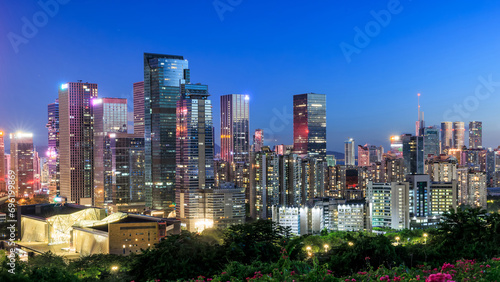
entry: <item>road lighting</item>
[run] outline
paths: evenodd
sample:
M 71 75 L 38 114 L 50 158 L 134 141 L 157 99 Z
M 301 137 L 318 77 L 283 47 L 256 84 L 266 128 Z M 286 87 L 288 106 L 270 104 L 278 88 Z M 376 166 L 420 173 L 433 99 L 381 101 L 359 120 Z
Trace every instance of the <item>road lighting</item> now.
M 111 269 L 113 271 L 117 271 L 119 269 L 118 266 L 112 266 Z
M 426 242 L 428 235 L 429 234 L 425 233 L 423 234 L 424 240 L 424 244 L 426 244 Z
M 311 257 L 312 255 L 311 251 L 311 247 L 309 246 L 307 246 L 306 249 L 308 253 L 308 256 Z
M 399 245 L 400 236 L 399 238 L 399 236 L 396 236 L 395 239 L 396 240 L 398 245 Z
M 348 243 L 349 246 L 353 246 L 355 244 L 352 242 L 348 242 Z
M 328 251 L 329 245 L 327 244 L 324 245 L 325 252 L 327 252 Z

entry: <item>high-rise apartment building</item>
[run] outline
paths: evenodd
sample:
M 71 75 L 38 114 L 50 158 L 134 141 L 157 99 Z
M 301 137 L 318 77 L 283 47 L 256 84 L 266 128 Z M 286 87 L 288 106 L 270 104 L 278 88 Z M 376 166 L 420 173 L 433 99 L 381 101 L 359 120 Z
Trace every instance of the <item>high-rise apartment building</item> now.
M 305 94 L 294 95 L 293 102 L 294 151 L 302 157 L 306 156 L 311 157 L 318 158 L 324 161 L 326 160 L 326 95 L 324 94 L 307 93 Z
M 260 152 L 255 153 L 255 157 L 253 163 L 252 162 L 250 193 L 250 213 L 253 218 L 266 219 L 272 219 L 271 210 L 272 205 L 279 205 L 280 196 L 279 191 L 280 187 L 279 183 L 280 177 L 279 178 L 280 168 L 279 161 L 280 157 L 266 146 L 264 146 Z
M 356 164 L 355 161 L 355 142 L 353 138 L 350 138 L 344 142 L 345 148 L 345 165 L 348 166 L 353 166 Z
M 469 123 L 469 148 L 474 149 L 482 148 L 482 122 L 480 121 L 472 121 L 470 122 Z
M 146 192 L 146 206 L 155 209 L 161 209 L 170 211 L 174 209 L 175 197 L 176 145 L 176 104 L 180 97 L 180 83 L 190 83 L 190 75 L 188 67 L 188 61 L 181 56 L 145 53 L 144 58 L 144 107 L 145 115 L 144 119 L 145 137 Z
M 92 102 L 97 98 L 98 92 L 98 84 L 78 81 L 80 82 L 71 82 L 61 85 L 59 92 L 59 139 L 60 195 L 66 198 L 68 202 L 84 205 L 93 205 L 94 189 L 94 156 L 93 147 L 94 119 Z
M 34 176 L 34 158 L 33 135 L 32 133 L 26 133 L 18 132 L 10 135 L 10 154 L 11 158 L 10 163 L 10 168 L 15 174 L 15 181 L 16 197 L 29 197 L 34 195 L 35 181 Z
M 133 107 L 134 119 L 134 134 L 144 135 L 145 113 L 144 109 L 145 104 L 144 93 L 144 81 L 140 81 L 142 82 L 137 82 L 133 84 L 133 103 L 134 109 Z
M 441 123 L 441 152 L 443 153 L 447 152 L 448 149 L 454 148 L 453 137 L 453 123 L 451 122 L 446 121 Z
M 100 98 L 93 100 L 92 104 L 94 117 L 94 205 L 98 207 L 103 207 L 114 202 L 113 193 L 113 182 L 106 173 L 110 167 L 114 166 L 113 162 L 116 152 L 111 149 L 110 144 L 113 134 L 120 133 L 127 133 L 127 99 L 119 98 Z
M 453 122 L 453 144 L 454 148 L 458 149 L 462 149 L 462 148 L 465 144 L 465 129 L 464 122 Z

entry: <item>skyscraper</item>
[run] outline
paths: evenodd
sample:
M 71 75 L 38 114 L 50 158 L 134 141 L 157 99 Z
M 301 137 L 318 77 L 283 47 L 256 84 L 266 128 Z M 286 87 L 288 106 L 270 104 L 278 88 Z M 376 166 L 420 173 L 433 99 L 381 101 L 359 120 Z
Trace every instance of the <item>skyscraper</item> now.
M 370 151 L 368 146 L 367 145 L 363 146 L 362 145 L 358 145 L 358 166 L 359 166 L 363 167 L 368 166 L 371 164 L 370 159 Z
M 207 219 L 204 203 L 204 194 L 202 190 L 214 188 L 214 159 L 212 129 L 213 125 L 212 118 L 212 105 L 209 99 L 208 86 L 199 84 L 180 84 L 181 99 L 177 103 L 177 129 L 176 134 L 177 138 L 176 153 L 177 168 L 176 173 L 176 218 L 177 216 L 190 232 L 201 226 L 194 226 Z
M 134 109 L 133 107 L 134 115 L 134 134 L 144 135 L 144 120 L 145 114 L 144 109 L 144 81 L 140 81 L 142 82 L 137 82 L 133 84 L 133 103 Z
M 98 86 L 94 83 L 84 83 L 80 82 L 71 82 L 61 85 L 59 92 L 59 150 L 60 184 L 60 195 L 67 198 L 67 202 L 85 205 L 93 205 L 94 187 L 93 178 L 94 180 L 94 155 L 93 149 L 94 119 L 92 101 L 97 98 L 98 92 Z
M 432 126 L 431 127 L 427 127 L 423 128 L 424 146 L 424 158 L 428 158 L 429 155 L 437 156 L 440 154 L 439 137 L 439 131 L 436 127 Z
M 326 160 L 326 95 L 324 94 L 307 93 L 305 94 L 294 95 L 293 99 L 294 135 L 294 151 L 302 157 L 306 156 L 318 158 L 324 161 Z
M 59 130 L 59 102 L 57 98 L 54 103 L 48 104 L 48 121 L 46 126 L 48 130 L 48 149 L 47 153 L 48 163 L 47 162 L 48 168 L 49 176 L 51 180 L 51 185 L 55 185 L 56 189 L 56 194 L 60 193 L 59 188 Z
M 169 210 L 174 208 L 175 195 L 176 147 L 176 104 L 180 97 L 180 83 L 189 83 L 190 77 L 187 60 L 180 56 L 144 53 L 144 77 L 145 145 L 146 197 L 146 206 L 150 208 Z
M 29 197 L 34 195 L 34 170 L 33 166 L 34 162 L 33 134 L 18 132 L 14 134 L 10 134 L 11 144 L 10 142 L 11 162 L 11 169 L 15 174 L 15 179 L 16 197 Z
M 406 174 L 424 174 L 424 136 L 413 136 L 410 134 L 405 134 L 401 137 L 403 144 L 403 156 L 406 170 Z
M 353 138 L 350 138 L 344 142 L 345 146 L 345 165 L 348 166 L 354 166 L 355 164 L 355 142 Z
M 464 122 L 453 122 L 453 147 L 457 149 L 462 149 L 462 148 L 465 144 L 464 137 L 465 131 Z
M 441 123 L 441 152 L 443 153 L 447 152 L 448 149 L 453 148 L 454 148 L 453 144 L 453 123 L 451 122 L 446 121 Z
M 220 100 L 221 118 L 221 159 L 227 162 L 231 165 L 233 173 L 230 181 L 235 183 L 237 187 L 241 187 L 245 188 L 248 200 L 249 194 L 249 168 L 250 158 L 249 154 L 250 149 L 249 128 L 249 96 L 241 94 L 230 94 L 221 96 Z
M 4 132 L 0 130 L 0 192 L 6 192 L 7 190 L 5 178 L 7 172 L 5 166 L 5 151 L 4 136 Z
M 264 145 L 264 134 L 263 129 L 256 129 L 253 137 L 254 147 L 254 152 L 259 152 Z
M 473 149 L 482 148 L 482 122 L 480 121 L 472 121 L 470 122 L 469 123 L 469 148 Z
M 99 99 L 94 99 L 92 104 L 94 117 L 94 201 L 94 205 L 98 207 L 103 207 L 108 203 L 113 203 L 113 183 L 112 178 L 107 177 L 106 173 L 112 166 L 117 165 L 112 162 L 115 157 L 116 152 L 111 149 L 110 145 L 112 133 L 127 133 L 127 99 L 119 98 L 101 98 Z

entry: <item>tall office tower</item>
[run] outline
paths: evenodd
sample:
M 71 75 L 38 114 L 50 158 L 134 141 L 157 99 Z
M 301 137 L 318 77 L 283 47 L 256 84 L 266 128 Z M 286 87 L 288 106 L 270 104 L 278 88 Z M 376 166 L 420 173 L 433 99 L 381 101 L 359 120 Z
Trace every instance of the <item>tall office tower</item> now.
M 409 214 L 409 182 L 374 183 L 370 181 L 368 185 L 367 194 L 367 200 L 369 207 L 369 213 L 372 224 L 372 227 L 376 227 L 389 228 L 399 230 L 409 228 L 410 219 Z
M 137 82 L 133 84 L 133 103 L 134 109 L 133 107 L 134 115 L 134 134 L 144 135 L 145 129 L 144 131 L 145 121 L 145 111 L 144 105 L 145 107 L 144 90 L 144 81 L 140 81 L 142 82 Z
M 264 145 L 264 134 L 263 129 L 256 129 L 254 134 L 253 136 L 254 152 L 259 152 Z
M 4 136 L 4 132 L 0 130 L 0 192 L 6 192 L 7 190 L 5 175 L 8 173 L 5 166 L 5 149 Z
M 110 147 L 110 134 L 115 133 L 127 133 L 127 99 L 119 98 L 102 98 L 98 99 L 94 99 L 92 103 L 94 118 L 94 200 L 93 204 L 98 207 L 103 207 L 114 202 L 113 197 L 113 184 L 107 176 L 106 171 L 113 165 L 112 161 L 115 153 Z
M 416 122 L 416 131 L 415 136 L 423 136 L 424 134 L 423 129 L 424 131 L 425 126 L 424 121 L 424 114 L 420 109 L 420 93 L 418 93 L 418 119 Z
M 355 164 L 355 142 L 353 138 L 350 138 L 344 142 L 345 146 L 345 165 L 348 166 L 354 166 Z
M 446 154 L 448 150 L 449 149 L 454 148 L 453 137 L 453 123 L 451 122 L 446 121 L 441 123 L 441 152 Z
M 177 103 L 177 129 L 176 160 L 177 164 L 176 175 L 176 216 L 189 231 L 194 231 L 199 221 L 207 218 L 205 207 L 202 201 L 203 197 L 203 190 L 213 188 L 214 184 L 214 159 L 212 129 L 213 125 L 212 118 L 212 105 L 209 99 L 208 86 L 199 84 L 180 84 L 181 99 Z
M 324 161 L 326 160 L 326 95 L 324 94 L 307 93 L 307 94 L 294 95 L 293 100 L 294 151 L 302 157 L 306 156 L 311 157 L 318 158 Z
M 458 149 L 462 149 L 462 148 L 465 144 L 464 137 L 465 131 L 464 122 L 453 122 L 453 144 L 454 148 Z
M 430 185 L 431 183 L 429 175 L 423 174 L 412 174 L 407 176 L 406 182 L 409 182 L 410 186 L 409 196 L 410 204 L 410 217 L 425 217 L 430 215 Z
M 457 172 L 457 159 L 452 156 L 448 155 L 442 155 L 427 159 L 425 162 L 425 173 L 428 174 L 433 182 L 450 182 L 458 179 Z
M 252 218 L 267 219 L 272 219 L 271 210 L 271 206 L 279 204 L 279 156 L 268 147 L 264 146 L 260 152 L 255 153 L 255 157 L 252 164 L 250 188 L 250 213 Z
M 371 164 L 370 159 L 370 151 L 368 145 L 362 146 L 363 145 L 358 145 L 358 166 L 363 167 L 369 166 Z
M 428 158 L 430 155 L 435 156 L 439 156 L 440 152 L 440 150 L 439 129 L 433 126 L 429 127 L 427 127 L 423 128 L 424 146 L 424 158 Z
M 80 82 L 71 82 L 61 85 L 59 92 L 59 140 L 60 196 L 67 198 L 67 202 L 85 205 L 93 205 L 94 187 L 93 178 L 94 180 L 93 140 L 94 128 L 94 119 L 92 101 L 97 98 L 98 92 L 98 86 L 94 83 L 84 83 Z
M 116 133 L 109 133 L 104 140 L 105 144 L 103 162 L 104 164 L 102 173 L 104 181 L 104 191 L 103 204 L 111 213 L 116 212 L 132 212 L 139 213 L 143 211 L 145 207 L 144 160 L 144 137 L 140 134 Z
M 457 204 L 457 188 L 458 190 L 457 180 L 453 180 L 449 182 L 432 182 L 430 188 L 430 215 L 434 216 L 439 215 L 452 209 L 456 210 Z
M 405 161 L 406 174 L 424 174 L 424 141 L 423 143 L 424 137 L 422 136 L 413 136 L 410 134 L 405 134 L 401 136 L 403 144 L 403 157 Z
M 470 122 L 469 123 L 469 148 L 473 149 L 482 148 L 482 122 L 480 121 L 472 121 Z
M 10 142 L 11 169 L 15 174 L 15 179 L 16 197 L 29 197 L 34 195 L 34 180 L 33 159 L 34 155 L 33 138 L 33 134 L 18 132 L 10 135 L 11 143 Z
M 221 159 L 228 162 L 232 166 L 233 174 L 230 181 L 235 183 L 237 187 L 241 187 L 245 188 L 247 200 L 250 196 L 249 185 L 250 142 L 249 136 L 249 96 L 241 94 L 229 94 L 220 96 L 221 122 Z
M 180 56 L 144 53 L 144 77 L 145 145 L 146 185 L 147 189 L 146 200 L 146 207 L 156 209 L 172 210 L 175 200 L 176 142 L 176 104 L 180 97 L 180 83 L 190 83 L 190 76 L 187 60 Z
M 59 189 L 59 124 L 59 102 L 57 98 L 54 103 L 48 104 L 48 121 L 46 125 L 48 132 L 48 148 L 47 155 L 48 161 L 47 163 L 50 181 L 52 187 L 55 187 L 55 191 L 56 196 L 60 192 Z
M 401 138 L 402 137 L 395 135 L 397 136 L 391 136 L 390 139 L 391 144 L 390 147 L 390 152 L 396 156 L 397 158 L 401 158 L 403 157 L 403 153 L 402 148 L 403 150 L 403 144 Z

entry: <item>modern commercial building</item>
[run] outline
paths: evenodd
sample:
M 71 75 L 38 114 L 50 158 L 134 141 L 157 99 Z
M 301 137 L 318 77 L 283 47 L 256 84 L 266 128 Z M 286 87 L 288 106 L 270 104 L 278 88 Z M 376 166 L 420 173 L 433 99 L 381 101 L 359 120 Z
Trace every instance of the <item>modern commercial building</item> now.
M 137 82 L 133 84 L 133 102 L 134 124 L 134 134 L 144 135 L 145 129 L 144 131 L 145 121 L 145 110 L 144 87 L 144 81 L 140 81 L 142 82 Z
M 353 138 L 350 138 L 344 142 L 345 148 L 345 165 L 348 166 L 353 166 L 356 164 L 355 161 L 355 142 Z
M 5 149 L 4 136 L 4 132 L 0 130 L 0 192 L 7 192 L 6 180 L 5 178 L 8 172 L 6 169 L 5 158 Z
M 283 227 L 290 228 L 290 233 L 295 235 L 318 234 L 325 228 L 325 223 L 323 206 L 314 206 L 306 205 L 308 206 L 296 207 L 274 206 L 272 208 L 272 221 Z
M 432 182 L 430 188 L 430 213 L 432 216 L 436 215 L 440 215 L 445 212 L 448 212 L 450 208 L 456 210 L 457 206 L 457 195 L 458 185 L 457 180 L 453 180 L 449 182 Z
M 403 143 L 403 156 L 406 170 L 406 174 L 424 174 L 424 136 L 413 136 L 410 134 L 405 134 L 400 137 Z
M 107 204 L 113 203 L 113 182 L 114 174 L 110 167 L 117 166 L 113 162 L 116 158 L 116 151 L 113 151 L 110 146 L 111 140 L 116 137 L 116 133 L 127 133 L 127 99 L 119 98 L 102 98 L 98 99 L 94 99 L 92 103 L 94 118 L 94 145 L 93 149 L 94 169 L 94 198 L 93 205 L 99 207 L 103 207 Z M 110 176 L 106 174 L 111 173 Z
M 147 189 L 146 200 L 146 207 L 170 211 L 174 209 L 175 195 L 176 150 L 176 104 L 180 97 L 180 83 L 190 83 L 190 72 L 188 68 L 188 61 L 181 56 L 145 53 L 144 58 L 144 101 L 145 143 L 146 185 Z
M 11 143 L 10 141 L 10 168 L 15 174 L 15 182 L 14 186 L 16 190 L 16 197 L 30 197 L 34 195 L 35 191 L 34 158 L 33 135 L 32 133 L 16 132 L 18 133 L 10 134 Z
M 372 227 L 389 228 L 399 230 L 409 228 L 410 221 L 409 212 L 410 207 L 409 202 L 409 182 L 377 183 L 369 182 L 367 192 L 367 200 L 369 207 L 369 214 Z
M 299 156 L 304 157 L 306 156 L 320 159 L 324 161 L 326 160 L 326 95 L 324 94 L 307 93 L 305 94 L 294 95 L 293 100 L 293 104 L 294 150 Z
M 358 145 L 358 166 L 363 167 L 369 166 L 373 163 L 382 161 L 383 153 L 384 155 L 384 150 L 382 146 L 377 147 L 377 146 L 366 144 L 364 146 Z
M 231 165 L 234 172 L 230 181 L 234 182 L 237 187 L 244 187 L 249 198 L 249 167 L 250 159 L 249 118 L 249 96 L 242 94 L 229 94 L 220 96 L 221 142 L 221 159 L 227 162 Z
M 48 130 L 48 140 L 47 161 L 48 170 L 50 181 L 50 185 L 56 188 L 55 190 L 55 194 L 60 194 L 59 187 L 59 102 L 57 98 L 54 103 L 48 104 L 48 121 L 46 126 Z
M 244 188 L 237 187 L 234 183 L 224 183 L 213 189 L 205 189 L 203 195 L 205 210 L 205 219 L 212 224 L 214 228 L 221 229 L 225 229 L 231 226 L 245 223 L 245 193 Z M 205 225 L 205 220 L 203 220 L 201 225 Z
M 94 154 L 93 150 L 94 118 L 92 102 L 97 98 L 98 92 L 98 84 L 78 81 L 62 84 L 59 90 L 59 139 L 60 195 L 65 198 L 70 203 L 75 203 L 85 205 L 92 205 L 94 194 Z
M 407 175 L 407 180 L 405 181 L 409 183 L 410 217 L 417 217 L 421 218 L 425 217 L 430 216 L 430 189 L 431 183 L 429 175 L 425 174 L 414 174 L 410 175 Z
M 367 215 L 367 207 L 364 201 L 349 201 L 344 204 L 339 204 L 338 209 L 338 231 L 367 231 L 371 231 L 371 227 L 369 219 Z
M 428 158 L 430 156 L 438 156 L 440 153 L 440 151 L 439 129 L 433 126 L 431 127 L 427 127 L 423 128 L 424 146 L 424 158 Z
M 482 122 L 480 121 L 473 121 L 469 122 L 469 148 L 474 149 L 483 148 L 482 145 Z
M 199 220 L 207 219 L 204 205 L 201 201 L 203 197 L 201 190 L 213 188 L 215 179 L 214 168 L 213 152 L 214 145 L 212 131 L 213 126 L 212 111 L 212 105 L 209 99 L 208 86 L 199 84 L 181 84 L 180 89 L 181 97 L 177 104 L 177 128 L 176 161 L 177 165 L 176 174 L 176 216 L 189 231 L 195 230 L 195 226 Z
M 462 148 L 465 144 L 465 129 L 464 122 L 453 122 L 453 144 L 454 148 L 458 149 L 462 149 Z
M 453 135 L 453 123 L 451 122 L 446 121 L 441 123 L 441 151 L 442 153 L 446 153 L 448 149 L 454 148 Z
M 391 148 L 390 152 L 396 156 L 398 158 L 403 158 L 403 143 L 400 136 L 394 135 L 396 136 L 391 136 L 390 139 L 391 144 L 390 147 Z
M 264 145 L 264 133 L 263 129 L 256 129 L 254 133 L 253 140 L 254 150 L 252 151 L 256 152 L 259 152 Z

